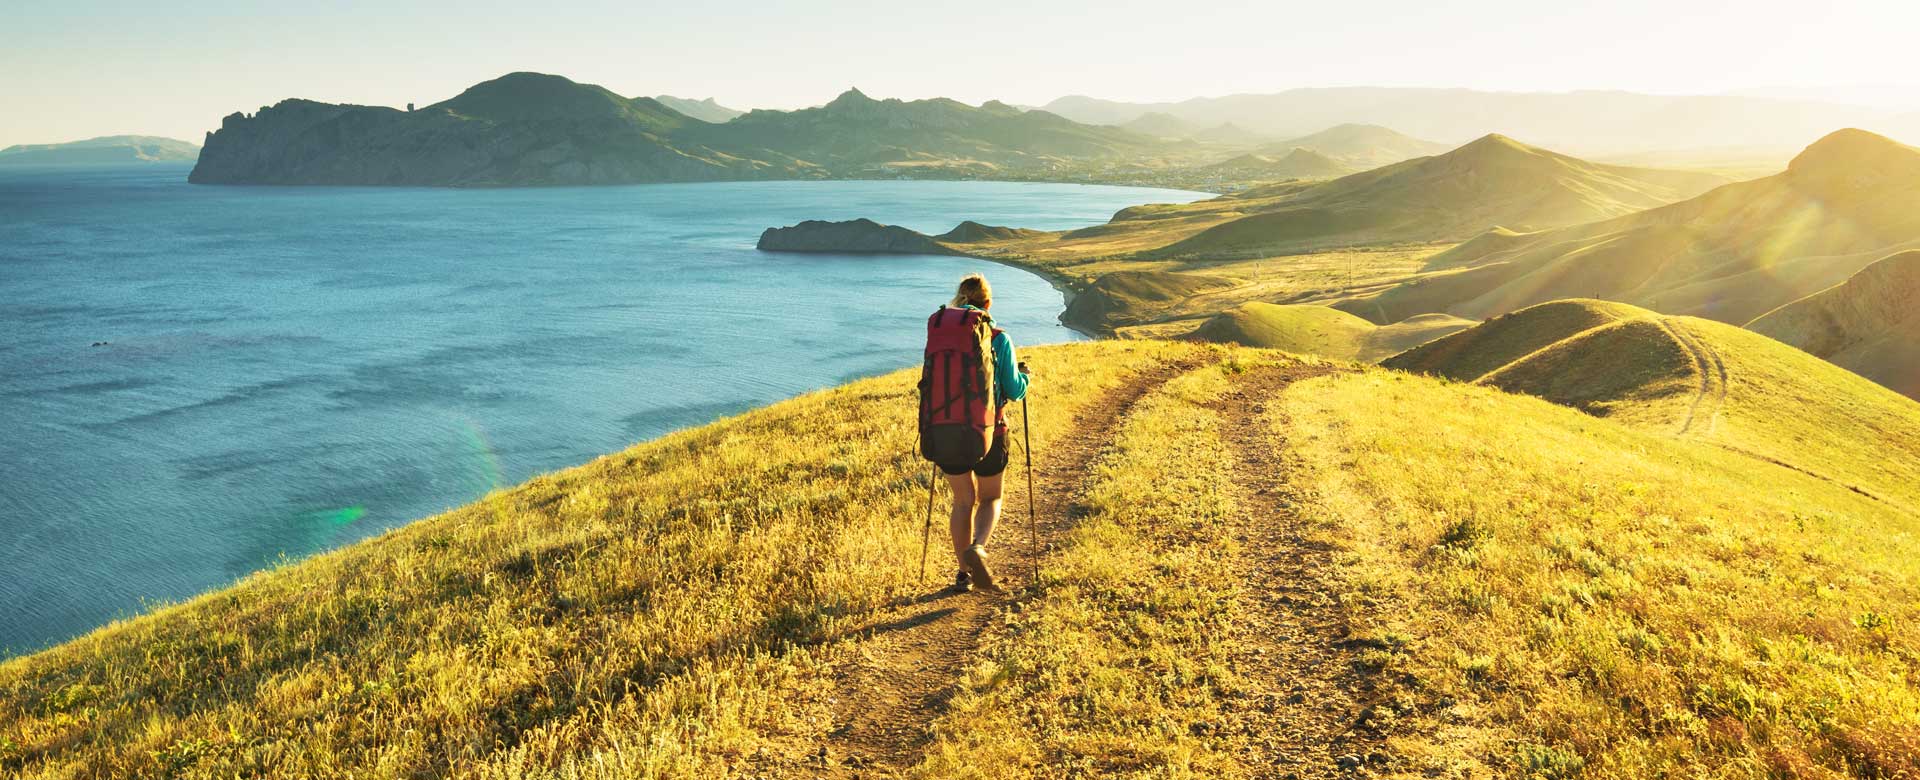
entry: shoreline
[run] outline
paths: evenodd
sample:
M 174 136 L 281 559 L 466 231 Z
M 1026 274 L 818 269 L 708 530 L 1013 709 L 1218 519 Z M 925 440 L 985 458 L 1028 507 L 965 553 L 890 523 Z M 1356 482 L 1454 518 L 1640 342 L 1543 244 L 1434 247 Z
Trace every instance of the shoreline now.
M 1051 269 L 1027 264 L 1023 262 L 1007 258 L 956 252 L 953 256 L 987 261 L 1024 271 L 1035 275 L 1046 281 L 1062 295 L 1063 307 L 1056 319 L 1060 325 L 1091 340 L 1103 340 L 1112 338 L 1112 336 L 1096 332 L 1068 319 L 1067 309 L 1081 292 L 1073 284 L 1074 279 Z

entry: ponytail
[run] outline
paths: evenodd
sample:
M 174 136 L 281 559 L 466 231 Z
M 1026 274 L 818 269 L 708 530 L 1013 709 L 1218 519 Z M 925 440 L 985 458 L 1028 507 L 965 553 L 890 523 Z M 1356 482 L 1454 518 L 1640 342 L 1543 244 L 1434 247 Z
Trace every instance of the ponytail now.
M 980 274 L 970 274 L 960 281 L 957 292 L 951 302 L 952 307 L 973 306 L 977 308 L 985 309 L 991 299 L 991 289 L 985 277 Z

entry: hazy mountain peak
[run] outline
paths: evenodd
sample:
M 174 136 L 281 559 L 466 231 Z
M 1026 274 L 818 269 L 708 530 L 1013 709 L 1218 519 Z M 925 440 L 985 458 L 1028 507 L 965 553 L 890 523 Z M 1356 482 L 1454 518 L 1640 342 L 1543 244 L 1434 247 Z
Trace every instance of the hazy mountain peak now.
M 715 98 L 709 97 L 697 100 L 662 94 L 654 96 L 653 100 L 684 115 L 703 121 L 713 123 L 724 123 L 746 112 L 718 103 Z
M 562 76 L 529 72 L 515 72 L 471 86 L 455 97 L 427 108 L 448 110 L 460 115 L 499 121 L 513 121 L 596 116 L 618 116 L 629 112 L 632 108 L 626 99 L 598 85 L 580 84 Z
M 871 98 L 856 87 L 850 87 L 826 106 L 830 108 L 840 108 L 864 106 L 880 102 Z
M 1789 172 L 1801 175 L 1848 170 L 1865 172 L 1892 173 L 1909 176 L 1920 176 L 1920 150 L 1871 132 L 1854 128 L 1846 128 L 1828 134 L 1806 148 L 1789 163 Z

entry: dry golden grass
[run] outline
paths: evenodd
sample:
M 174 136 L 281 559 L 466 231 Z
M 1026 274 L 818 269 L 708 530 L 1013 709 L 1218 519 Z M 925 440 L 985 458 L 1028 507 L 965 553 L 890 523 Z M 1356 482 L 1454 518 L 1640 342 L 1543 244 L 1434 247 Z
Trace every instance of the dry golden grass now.
M 1402 740 L 1396 749 L 1439 773 L 1528 777 L 1911 777 L 1920 766 L 1920 571 L 1910 553 L 1920 517 L 1835 484 L 1706 443 L 1643 431 L 1533 399 L 1408 375 L 1379 372 L 1296 384 L 1285 396 L 1290 439 L 1301 451 L 1330 522 L 1344 529 L 1353 591 L 1380 619 L 1366 630 L 1390 646 L 1405 647 L 1394 665 L 1441 705 L 1418 715 L 1426 735 Z
M 990 645 L 936 730 L 921 777 L 1218 777 L 1246 775 L 1217 737 L 1195 726 L 1219 721 L 1222 692 L 1242 683 L 1227 663 L 1230 646 L 1213 640 L 1227 632 L 1238 582 L 1227 561 L 1232 549 L 1222 530 L 1234 504 L 1222 485 L 1231 475 L 1231 457 L 1218 436 L 1218 416 L 1201 406 L 1228 386 L 1228 374 L 1211 364 L 1171 382 L 1135 407 L 1108 453 L 1089 473 L 1088 509 L 1043 571 L 1044 593 L 1009 617 L 1000 637 Z
M 914 588 L 925 476 L 912 439 L 912 376 L 901 373 L 807 396 L 649 443 L 491 495 L 481 502 L 100 631 L 47 651 L 0 664 L 0 775 L 129 777 L 712 776 L 789 765 L 804 758 L 825 727 L 825 706 L 814 694 L 861 615 Z M 1129 342 L 1031 350 L 1044 409 L 1032 434 L 1040 448 L 1067 423 L 1069 412 L 1134 368 L 1195 347 Z
M 825 391 L 665 438 L 489 496 L 486 500 L 0 666 L 0 774 L 25 777 L 810 777 L 827 770 L 813 759 L 833 725 L 829 688 L 881 605 L 915 592 L 925 465 L 912 453 L 911 375 L 900 373 Z M 1412 776 L 1895 778 L 1920 773 L 1920 565 L 1913 561 L 1920 406 L 1810 358 L 1786 361 L 1732 335 L 1699 326 L 1691 335 L 1729 359 L 1718 425 L 1687 432 L 1623 411 L 1601 419 L 1524 395 L 1375 369 L 1298 382 L 1279 395 L 1267 424 L 1296 457 L 1303 523 L 1334 541 L 1331 596 L 1349 608 L 1368 663 L 1404 685 L 1368 716 L 1393 728 L 1388 773 Z M 1031 351 L 1041 404 L 1033 441 L 1041 451 L 1066 433 L 1074 411 L 1143 368 L 1184 360 L 1201 365 L 1134 406 L 1086 481 L 1087 509 L 1048 559 L 1039 588 L 1010 603 L 932 734 L 918 777 L 1250 775 L 1242 735 L 1218 731 L 1231 702 L 1255 683 L 1236 665 L 1253 582 L 1235 569 L 1236 457 L 1217 399 L 1255 362 L 1290 360 L 1275 352 L 1160 342 L 1112 341 Z

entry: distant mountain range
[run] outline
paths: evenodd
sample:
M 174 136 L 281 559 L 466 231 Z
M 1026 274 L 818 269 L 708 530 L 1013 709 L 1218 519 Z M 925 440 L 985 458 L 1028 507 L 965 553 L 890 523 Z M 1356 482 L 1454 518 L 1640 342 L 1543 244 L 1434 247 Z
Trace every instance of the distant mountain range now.
M 1341 123 L 1379 124 L 1414 136 L 1455 143 L 1496 131 L 1579 154 L 1609 154 L 1726 147 L 1797 149 L 1839 126 L 1865 127 L 1910 140 L 1920 135 L 1920 115 L 1839 103 L 1743 96 L 1670 96 L 1611 91 L 1552 93 L 1490 92 L 1466 89 L 1347 87 L 1295 89 L 1276 93 L 1189 99 L 1172 103 L 1128 103 L 1081 96 L 1062 97 L 1043 106 L 1045 110 L 1087 124 L 1124 125 L 1150 114 L 1204 128 L 1227 123 L 1273 138 L 1298 136 Z
M 1257 257 L 1328 247 L 1398 242 L 1462 240 L 1495 225 L 1553 226 L 1574 224 L 1638 211 L 1696 195 L 1729 180 L 1712 174 L 1602 165 L 1531 146 L 1500 135 L 1489 135 L 1445 154 L 1419 158 L 1347 176 L 1302 190 L 1294 184 L 1248 191 L 1234 198 L 1243 214 L 1156 251 L 1162 257 Z
M 697 100 L 666 95 L 656 95 L 654 99 L 669 108 L 689 117 L 711 123 L 724 123 L 746 112 L 718 104 L 713 98 Z
M 630 98 L 554 75 L 516 73 L 476 85 L 452 99 L 411 111 L 290 99 L 250 115 L 234 113 L 212 134 L 189 180 L 198 183 L 504 186 L 831 177 L 884 174 L 966 175 L 1122 158 L 1135 160 L 1170 150 L 1165 142 L 1117 128 L 1083 125 L 1043 111 L 1023 111 L 995 101 L 976 107 L 949 100 L 874 100 L 853 89 L 824 106 L 796 111 L 754 110 L 717 124 L 695 118 L 651 97 Z
M 199 155 L 200 147 L 188 142 L 160 137 L 123 135 L 101 137 L 65 143 L 18 145 L 0 149 L 0 165 L 192 161 Z
M 1247 153 L 1204 168 L 1227 177 L 1248 180 L 1330 178 L 1346 175 L 1358 170 L 1312 149 L 1297 147 L 1282 155 Z
M 1345 123 L 1314 133 L 1260 147 L 1255 152 L 1261 154 L 1290 153 L 1295 149 L 1307 149 L 1322 154 L 1356 170 L 1366 170 L 1419 157 L 1443 154 L 1452 148 L 1447 145 L 1411 137 L 1388 128 L 1375 125 Z
M 1920 150 L 1865 131 L 1853 129 L 1834 132 L 1805 149 L 1782 174 L 1726 185 L 1684 201 L 1600 221 L 1540 232 L 1495 230 L 1431 258 L 1428 269 L 1441 272 L 1342 307 L 1378 322 L 1438 311 L 1479 319 L 1558 298 L 1588 297 L 1622 301 L 1664 312 L 1744 324 L 1781 306 L 1837 285 L 1890 254 L 1920 245 Z M 1861 280 L 1859 290 L 1836 293 L 1818 308 L 1831 309 L 1835 302 L 1871 300 L 1880 286 L 1905 285 L 1907 274 L 1889 272 Z M 1783 325 L 1780 334 L 1803 328 Z

